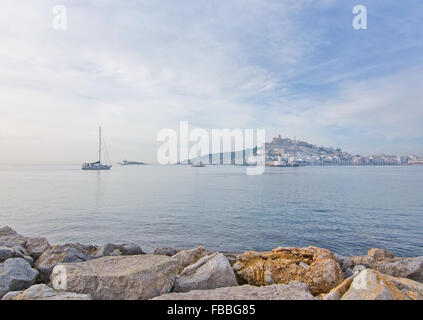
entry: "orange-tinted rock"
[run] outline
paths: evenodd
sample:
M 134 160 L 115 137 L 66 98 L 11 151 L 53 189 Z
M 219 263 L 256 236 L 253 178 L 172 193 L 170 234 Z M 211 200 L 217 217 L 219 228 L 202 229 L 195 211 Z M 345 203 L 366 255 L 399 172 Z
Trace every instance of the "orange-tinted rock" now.
M 291 281 L 296 280 L 307 284 L 312 294 L 316 295 L 329 292 L 333 288 L 340 284 L 343 280 L 343 276 L 341 268 L 331 252 L 325 249 L 314 247 L 301 248 L 285 247 L 279 247 L 269 252 L 246 252 L 239 256 L 233 267 L 241 281 L 257 286 L 274 284 L 287 284 Z

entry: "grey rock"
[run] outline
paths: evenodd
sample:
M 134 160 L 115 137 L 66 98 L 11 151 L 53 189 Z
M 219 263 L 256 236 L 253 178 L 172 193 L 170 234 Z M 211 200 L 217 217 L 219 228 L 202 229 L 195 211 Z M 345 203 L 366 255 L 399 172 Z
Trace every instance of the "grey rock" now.
M 144 254 L 144 253 L 141 247 L 138 245 L 134 243 L 124 243 L 126 244 L 122 244 L 118 247 L 122 254 L 123 255 L 137 255 Z
M 221 287 L 237 286 L 238 284 L 233 270 L 227 258 L 221 253 L 214 253 L 216 254 L 209 255 L 199 259 L 197 262 L 186 267 L 176 279 L 174 290 L 176 292 L 185 292 L 193 290 L 198 290 L 213 289 Z
M 192 264 L 196 262 L 201 258 L 207 255 L 207 253 L 204 247 L 203 246 L 199 246 L 197 247 L 192 249 L 184 250 L 179 251 L 178 253 L 172 256 L 174 258 L 178 260 L 179 264 L 178 273 L 182 272 L 183 269 L 191 264 Z
M 210 290 L 195 290 L 184 293 L 172 293 L 163 295 L 152 299 L 153 300 L 317 300 L 310 292 L 307 285 L 300 282 L 294 281 L 287 284 L 277 284 L 264 286 L 260 287 L 248 285 L 218 288 Z
M 159 255 L 144 254 L 146 255 L 118 256 L 109 256 L 82 262 L 59 264 L 54 267 L 51 277 L 51 283 L 54 289 L 78 293 L 89 294 L 95 299 L 109 300 L 112 299 L 125 299 L 129 300 L 148 299 L 169 292 L 173 287 L 178 266 L 178 261 L 170 257 Z
M 64 245 L 57 245 L 49 247 L 38 259 L 35 264 L 36 269 L 40 272 L 38 281 L 48 283 L 50 279 L 50 275 L 55 265 L 61 263 L 80 262 L 89 260 L 94 258 L 93 254 L 95 253 L 98 248 L 93 246 L 86 246 L 78 244 L 69 243 Z
M 10 291 L 15 291 L 25 289 L 29 287 L 34 283 L 38 273 L 35 269 L 31 268 L 30 264 L 22 258 L 11 258 L 0 264 L 0 298 L 5 294 Z
M 347 268 L 343 273 L 344 277 L 344 279 L 346 279 L 352 276 L 353 276 L 354 273 L 352 269 L 351 268 Z
M 35 260 L 36 260 L 40 257 L 43 252 L 47 250 L 50 246 L 49 241 L 45 238 L 26 238 L 25 247 L 30 256 Z
M 0 238 L 3 237 L 14 235 L 17 235 L 17 232 L 8 226 L 7 226 L 0 228 Z
M 334 257 L 335 259 L 339 264 L 343 272 L 344 272 L 348 269 L 353 267 L 353 262 L 351 258 L 349 257 L 344 256 L 336 254 L 334 254 Z
M 102 244 L 94 254 L 95 257 L 99 257 L 108 256 L 112 255 L 112 254 L 115 250 L 119 249 L 117 245 L 110 243 L 104 245 L 103 246 Z M 116 254 L 117 253 L 113 254 L 116 255 Z
M 0 246 L 0 263 L 4 262 L 5 261 L 10 258 L 13 258 L 15 255 L 15 250 L 12 248 L 11 248 L 4 246 Z
M 353 266 L 361 265 L 378 271 L 382 273 L 396 277 L 408 278 L 423 283 L 423 256 L 408 258 L 395 258 L 393 253 L 387 250 L 379 248 L 373 248 L 368 251 L 367 256 L 355 256 L 350 258 Z M 339 262 L 340 264 L 344 261 L 340 255 Z
M 165 247 L 161 248 L 157 248 L 154 250 L 154 254 L 159 255 L 163 255 L 172 256 L 178 253 L 178 250 L 170 247 Z
M 95 257 L 111 256 L 124 255 L 133 255 L 144 254 L 144 253 L 141 248 L 141 247 L 136 244 L 132 243 L 127 243 L 119 245 L 109 243 L 99 247 L 94 254 Z
M 68 292 L 60 291 L 56 291 L 44 284 L 36 284 L 25 290 L 19 291 L 14 291 L 10 292 L 3 296 L 2 300 L 93 300 L 89 294 L 80 294 Z
M 22 258 L 26 260 L 32 267 L 33 263 L 33 259 L 27 253 L 25 249 L 18 245 L 14 244 L 8 244 L 11 246 L 0 246 L 0 263 L 5 261 L 10 258 Z
M 423 282 L 423 256 L 418 257 L 410 258 L 396 258 L 380 262 L 377 266 L 377 270 L 383 273 L 396 277 L 408 278 L 419 282 Z

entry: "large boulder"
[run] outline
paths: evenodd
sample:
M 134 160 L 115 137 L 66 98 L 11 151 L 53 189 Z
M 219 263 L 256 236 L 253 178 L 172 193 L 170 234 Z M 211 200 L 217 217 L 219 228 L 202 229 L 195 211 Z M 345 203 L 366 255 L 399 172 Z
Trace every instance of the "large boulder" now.
M 201 258 L 207 255 L 207 253 L 204 247 L 203 246 L 199 246 L 197 247 L 192 249 L 182 250 L 175 254 L 176 255 L 171 256 L 177 260 L 178 260 L 179 265 L 178 269 L 178 273 L 182 272 L 183 269 L 189 265 L 194 263 L 198 261 Z
M 24 256 L 30 256 L 34 261 L 38 259 L 44 251 L 48 249 L 51 246 L 46 238 L 37 238 L 25 237 L 19 234 L 14 230 L 7 226 L 0 229 L 0 245 L 14 248 L 19 247 L 25 249 Z
M 10 291 L 14 291 L 21 290 L 25 289 L 29 287 L 34 283 L 38 273 L 27 261 L 22 258 L 11 258 L 0 264 L 0 298 L 5 294 Z
M 341 298 L 341 300 L 423 300 L 423 295 L 421 295 L 423 287 L 418 282 L 411 283 L 411 280 L 407 279 L 396 279 L 387 275 L 382 274 L 372 269 L 365 269 L 358 274 L 353 280 L 348 290 Z M 401 283 L 404 286 L 401 288 Z
M 2 300 L 92 300 L 91 296 L 87 294 L 80 294 L 68 292 L 60 291 L 56 291 L 44 284 L 36 284 L 25 290 L 19 291 L 14 291 L 10 292 L 3 296 Z
M 144 254 L 146 255 L 120 256 L 112 256 L 104 257 L 83 262 L 59 264 L 54 267 L 51 277 L 51 283 L 54 289 L 86 294 L 90 294 L 95 299 L 107 300 L 114 299 L 132 300 L 143 299 L 148 299 L 169 292 L 173 287 L 176 276 L 178 265 L 178 261 L 170 257 L 159 255 Z
M 410 258 L 396 258 L 384 260 L 378 263 L 377 270 L 383 273 L 396 277 L 408 278 L 423 283 L 423 256 L 418 257 Z
M 294 280 L 302 282 L 307 284 L 312 294 L 316 295 L 329 292 L 333 288 L 340 284 L 343 280 L 343 276 L 341 268 L 331 252 L 325 249 L 314 247 L 301 248 L 285 247 L 279 247 L 269 252 L 262 253 L 251 251 L 238 256 L 238 260 L 233 266 L 233 268 L 241 280 L 249 284 L 257 286 L 275 284 L 287 284 Z
M 184 293 L 173 293 L 167 294 L 153 298 L 152 300 L 313 300 L 315 299 L 308 289 L 306 284 L 294 281 L 288 284 L 284 284 L 264 286 L 260 287 L 248 285 L 225 287 L 209 290 L 195 290 Z
M 227 258 L 221 253 L 216 253 L 204 257 L 200 259 L 195 263 L 185 268 L 177 278 L 175 283 L 174 292 L 185 292 L 193 290 L 198 290 L 213 289 L 221 287 L 237 286 L 238 284 L 233 270 Z
M 94 258 L 93 254 L 99 249 L 94 246 L 86 246 L 79 244 L 70 243 L 63 245 L 55 245 L 50 247 L 45 251 L 43 253 L 36 262 L 35 265 L 36 269 L 40 272 L 38 281 L 48 283 L 50 278 L 50 275 L 53 269 L 57 264 L 61 263 L 80 262 L 89 260 Z

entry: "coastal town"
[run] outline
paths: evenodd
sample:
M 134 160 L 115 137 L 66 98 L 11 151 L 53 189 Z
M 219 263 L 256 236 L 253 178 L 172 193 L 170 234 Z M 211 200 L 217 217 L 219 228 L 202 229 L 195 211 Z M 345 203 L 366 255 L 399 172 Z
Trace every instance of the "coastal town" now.
M 360 166 L 373 165 L 379 166 L 388 165 L 423 165 L 423 158 L 415 155 L 405 155 L 405 156 L 381 154 L 375 155 L 354 155 L 343 151 L 339 148 L 319 146 L 295 139 L 283 138 L 280 136 L 273 138 L 271 142 L 267 143 L 265 147 L 266 157 L 266 165 L 275 166 L 286 164 L 311 165 L 315 166 L 330 165 L 362 165 Z
M 283 138 L 280 134 L 269 142 L 265 143 L 264 153 L 265 165 L 269 167 L 288 167 L 311 166 L 410 166 L 423 165 L 423 156 L 413 155 L 397 155 L 379 154 L 365 155 L 353 154 L 343 151 L 338 147 L 328 147 L 320 146 L 296 139 Z M 177 164 L 195 165 L 200 163 L 210 165 L 255 165 L 257 155 L 263 152 L 263 148 L 256 148 L 237 151 L 210 154 L 179 162 Z

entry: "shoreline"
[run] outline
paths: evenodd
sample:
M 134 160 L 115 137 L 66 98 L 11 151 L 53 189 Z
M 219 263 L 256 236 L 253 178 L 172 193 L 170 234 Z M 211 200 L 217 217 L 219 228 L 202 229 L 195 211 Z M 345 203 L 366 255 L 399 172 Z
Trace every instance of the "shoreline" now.
M 378 300 L 423 300 L 423 256 L 398 258 L 385 249 L 371 248 L 365 256 L 342 256 L 323 248 L 313 247 L 279 247 L 267 252 L 248 251 L 243 253 L 221 252 L 211 252 L 202 246 L 188 249 L 156 248 L 153 253 L 145 253 L 139 245 L 132 243 L 96 245 L 83 245 L 76 243 L 53 245 L 45 238 L 32 238 L 21 235 L 9 227 L 1 227 L 0 232 L 0 297 L 4 300 L 17 300 L 82 299 L 145 300 L 149 299 L 162 300 L 196 299 L 215 300 L 259 299 L 274 300 Z M 359 286 L 364 281 L 372 285 Z M 20 281 L 16 281 L 17 274 Z

